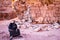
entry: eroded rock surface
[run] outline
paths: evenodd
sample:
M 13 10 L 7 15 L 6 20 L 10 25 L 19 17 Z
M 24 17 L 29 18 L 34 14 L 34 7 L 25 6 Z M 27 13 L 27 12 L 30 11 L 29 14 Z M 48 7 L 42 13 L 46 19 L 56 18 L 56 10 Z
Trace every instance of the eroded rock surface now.
M 10 0 L 1 0 L 0 3 L 0 20 L 6 20 L 15 18 L 17 16 L 15 11 L 14 10 L 13 8 L 12 10 L 12 1 Z

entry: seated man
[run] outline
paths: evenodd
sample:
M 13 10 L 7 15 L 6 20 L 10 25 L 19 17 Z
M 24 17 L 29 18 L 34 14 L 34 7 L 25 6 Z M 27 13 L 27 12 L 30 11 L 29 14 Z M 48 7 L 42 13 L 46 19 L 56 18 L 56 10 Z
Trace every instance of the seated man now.
M 20 32 L 18 28 L 17 30 L 17 25 L 14 20 L 13 23 L 10 23 L 8 28 L 9 28 L 10 35 L 10 39 L 12 40 L 12 37 L 20 36 Z

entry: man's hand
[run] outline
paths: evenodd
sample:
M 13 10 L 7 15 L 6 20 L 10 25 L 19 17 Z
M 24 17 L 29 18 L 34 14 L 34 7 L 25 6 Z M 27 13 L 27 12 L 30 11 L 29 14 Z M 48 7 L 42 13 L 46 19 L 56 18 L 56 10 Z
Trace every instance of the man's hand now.
M 14 31 L 11 29 L 9 29 L 9 31 Z

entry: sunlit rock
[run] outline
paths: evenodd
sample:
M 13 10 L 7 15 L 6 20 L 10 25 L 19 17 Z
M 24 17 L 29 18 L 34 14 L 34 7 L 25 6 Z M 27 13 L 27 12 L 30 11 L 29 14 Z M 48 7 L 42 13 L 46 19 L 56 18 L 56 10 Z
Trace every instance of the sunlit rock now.
M 55 23 L 54 22 L 53 27 L 57 29 L 60 28 L 60 25 L 58 23 Z

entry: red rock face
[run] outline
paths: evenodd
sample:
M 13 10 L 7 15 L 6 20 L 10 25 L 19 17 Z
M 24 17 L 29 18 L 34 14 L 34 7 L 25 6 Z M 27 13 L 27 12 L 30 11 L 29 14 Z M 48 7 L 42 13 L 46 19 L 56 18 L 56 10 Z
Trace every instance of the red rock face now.
M 21 1 L 16 1 L 14 4 L 15 9 L 17 13 L 19 19 L 22 19 L 24 17 L 24 13 L 27 9 L 26 4 L 24 0 L 19 0 Z
M 54 4 L 49 4 L 48 7 L 45 3 L 43 6 L 41 5 L 37 2 L 35 4 L 31 5 L 30 10 L 31 16 L 33 20 L 33 23 L 53 23 L 59 21 L 60 21 L 60 3 L 59 5 L 60 2 L 59 1 L 55 1 L 55 2 L 52 3 Z
M 23 0 L 17 1 L 13 4 L 14 6 L 14 10 L 12 7 L 12 0 L 1 0 L 0 3 L 0 13 L 1 17 L 0 15 L 0 20 L 4 19 L 9 19 L 17 17 L 18 14 L 19 19 L 23 19 L 21 18 L 25 15 L 23 14 L 26 9 L 25 1 Z M 12 15 L 13 15 L 13 16 L 12 17 Z M 6 18 L 6 17 L 7 17 L 8 18 Z
M 15 12 L 13 8 L 12 10 L 11 1 L 11 0 L 1 0 L 0 3 L 0 20 L 8 19 L 6 20 L 11 19 L 16 17 L 16 12 Z
M 5 18 L 6 17 L 6 15 L 9 15 L 8 18 L 12 19 L 11 18 L 15 18 L 16 17 L 16 12 L 16 11 L 19 18 L 22 19 L 22 17 L 24 17 L 24 11 L 26 11 L 27 10 L 27 6 L 30 6 L 30 13 L 33 21 L 32 23 L 53 23 L 58 21 L 60 21 L 60 1 L 59 0 L 53 0 L 51 1 L 51 0 L 43 0 L 43 1 L 42 0 L 25 0 L 25 1 L 24 0 L 22 1 L 22 0 L 15 2 L 14 5 L 16 12 L 14 12 L 14 9 L 13 10 L 11 5 L 11 0 L 4 1 L 2 0 L 0 1 L 0 14 L 1 16 L 0 16 L 0 19 L 4 18 L 4 19 L 7 19 Z M 4 15 L 3 13 L 5 13 Z M 14 16 L 12 16 L 14 14 Z M 1 2 L 1 1 L 3 1 Z M 25 3 L 24 3 L 25 2 Z M 12 17 L 11 17 L 12 16 Z

